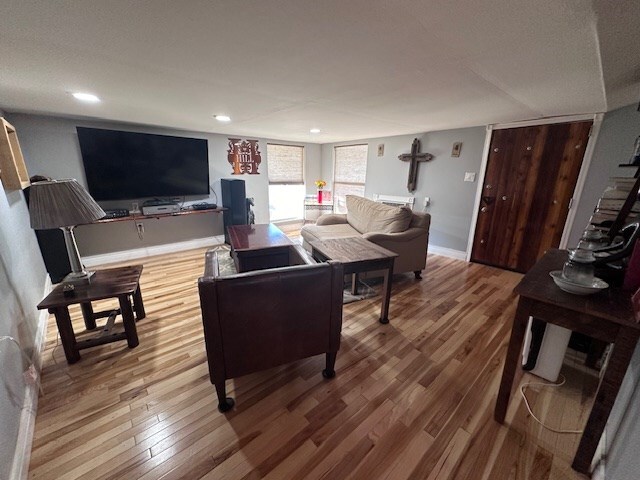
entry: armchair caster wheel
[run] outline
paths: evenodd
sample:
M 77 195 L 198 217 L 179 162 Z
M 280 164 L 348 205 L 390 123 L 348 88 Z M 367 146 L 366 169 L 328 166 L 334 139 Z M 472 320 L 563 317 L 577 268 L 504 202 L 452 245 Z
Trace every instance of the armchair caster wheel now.
M 422 279 L 421 272 L 422 271 L 415 271 L 413 272 L 416 280 L 420 280 Z
M 219 412 L 224 413 L 225 413 L 230 410 L 234 407 L 235 403 L 234 399 L 230 397 L 226 397 L 225 401 L 218 404 L 218 408 Z
M 324 369 L 322 372 L 323 377 L 327 379 L 330 379 L 335 377 L 335 370 L 330 370 Z

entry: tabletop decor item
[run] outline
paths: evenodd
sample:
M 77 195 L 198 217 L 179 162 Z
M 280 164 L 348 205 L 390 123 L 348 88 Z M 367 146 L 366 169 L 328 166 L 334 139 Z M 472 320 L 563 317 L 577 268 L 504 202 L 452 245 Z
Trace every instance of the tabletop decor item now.
M 575 283 L 567 279 L 560 270 L 556 270 L 549 272 L 555 283 L 560 289 L 568 293 L 579 295 L 591 295 L 609 287 L 608 283 L 596 277 L 593 278 L 590 284 Z
M 315 181 L 315 184 L 318 190 L 317 196 L 318 202 L 318 203 L 322 203 L 323 199 L 323 189 L 326 185 L 326 181 L 325 181 L 321 179 Z

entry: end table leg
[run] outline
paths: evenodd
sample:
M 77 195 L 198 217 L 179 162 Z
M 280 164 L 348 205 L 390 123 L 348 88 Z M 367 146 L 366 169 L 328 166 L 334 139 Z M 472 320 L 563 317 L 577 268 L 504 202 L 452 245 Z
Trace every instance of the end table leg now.
M 80 305 L 85 325 L 87 330 L 94 330 L 96 327 L 94 312 L 92 306 L 90 302 L 82 303 Z
M 586 425 L 573 461 L 572 467 L 577 471 L 588 475 L 592 460 L 616 398 L 638 341 L 638 335 L 636 330 L 630 328 L 622 327 L 618 332 L 607 366 L 595 396 L 596 398 Z
M 392 258 L 388 267 L 385 273 L 384 280 L 382 295 L 382 303 L 381 310 L 380 323 L 385 324 L 389 324 L 389 318 L 388 318 L 390 302 L 391 295 L 392 279 L 393 273 L 394 259 Z
M 66 359 L 69 364 L 72 364 L 80 360 L 80 354 L 78 349 L 77 349 L 75 336 L 72 325 L 71 319 L 69 314 L 68 307 L 64 306 L 49 310 L 49 312 L 54 314 L 60 336 Z
M 133 295 L 134 311 L 135 311 L 136 321 L 140 320 L 146 317 L 146 313 L 144 307 L 143 300 L 141 292 L 139 282 L 136 289 Z
M 135 320 L 131 303 L 129 299 L 128 295 L 122 295 L 118 297 L 125 331 L 129 348 L 133 348 L 139 345 L 139 340 L 138 338 Z
M 503 369 L 502 377 L 496 402 L 494 413 L 495 420 L 500 423 L 504 423 L 513 385 L 522 376 L 521 354 L 523 343 L 528 322 L 531 300 L 520 297 L 513 322 L 510 339 Z
M 353 273 L 352 275 L 352 279 L 351 294 L 353 295 L 357 295 L 358 293 L 358 275 L 357 273 Z

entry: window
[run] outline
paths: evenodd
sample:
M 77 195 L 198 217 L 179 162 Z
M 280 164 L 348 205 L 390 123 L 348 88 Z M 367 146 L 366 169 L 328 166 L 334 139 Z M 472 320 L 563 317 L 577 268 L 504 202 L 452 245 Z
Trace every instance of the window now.
M 367 163 L 368 145 L 351 145 L 345 146 L 335 147 L 334 176 L 333 186 L 334 204 L 334 210 L 339 213 L 346 212 L 345 196 L 349 194 L 363 196 L 365 191 L 366 169 Z
M 267 144 L 267 156 L 269 187 L 269 205 L 270 221 L 281 221 L 303 219 L 303 214 L 305 189 L 304 184 L 304 147 L 291 145 Z

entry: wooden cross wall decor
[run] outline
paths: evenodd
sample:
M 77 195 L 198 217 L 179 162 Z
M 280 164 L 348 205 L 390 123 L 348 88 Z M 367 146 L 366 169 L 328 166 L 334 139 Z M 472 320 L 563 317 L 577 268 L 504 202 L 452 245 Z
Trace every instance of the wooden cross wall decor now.
M 398 157 L 400 161 L 409 161 L 410 164 L 407 187 L 409 192 L 415 191 L 417 183 L 418 166 L 418 162 L 426 162 L 433 159 L 433 155 L 428 153 L 419 153 L 420 147 L 420 142 L 416 137 L 412 143 L 411 154 L 403 154 Z

